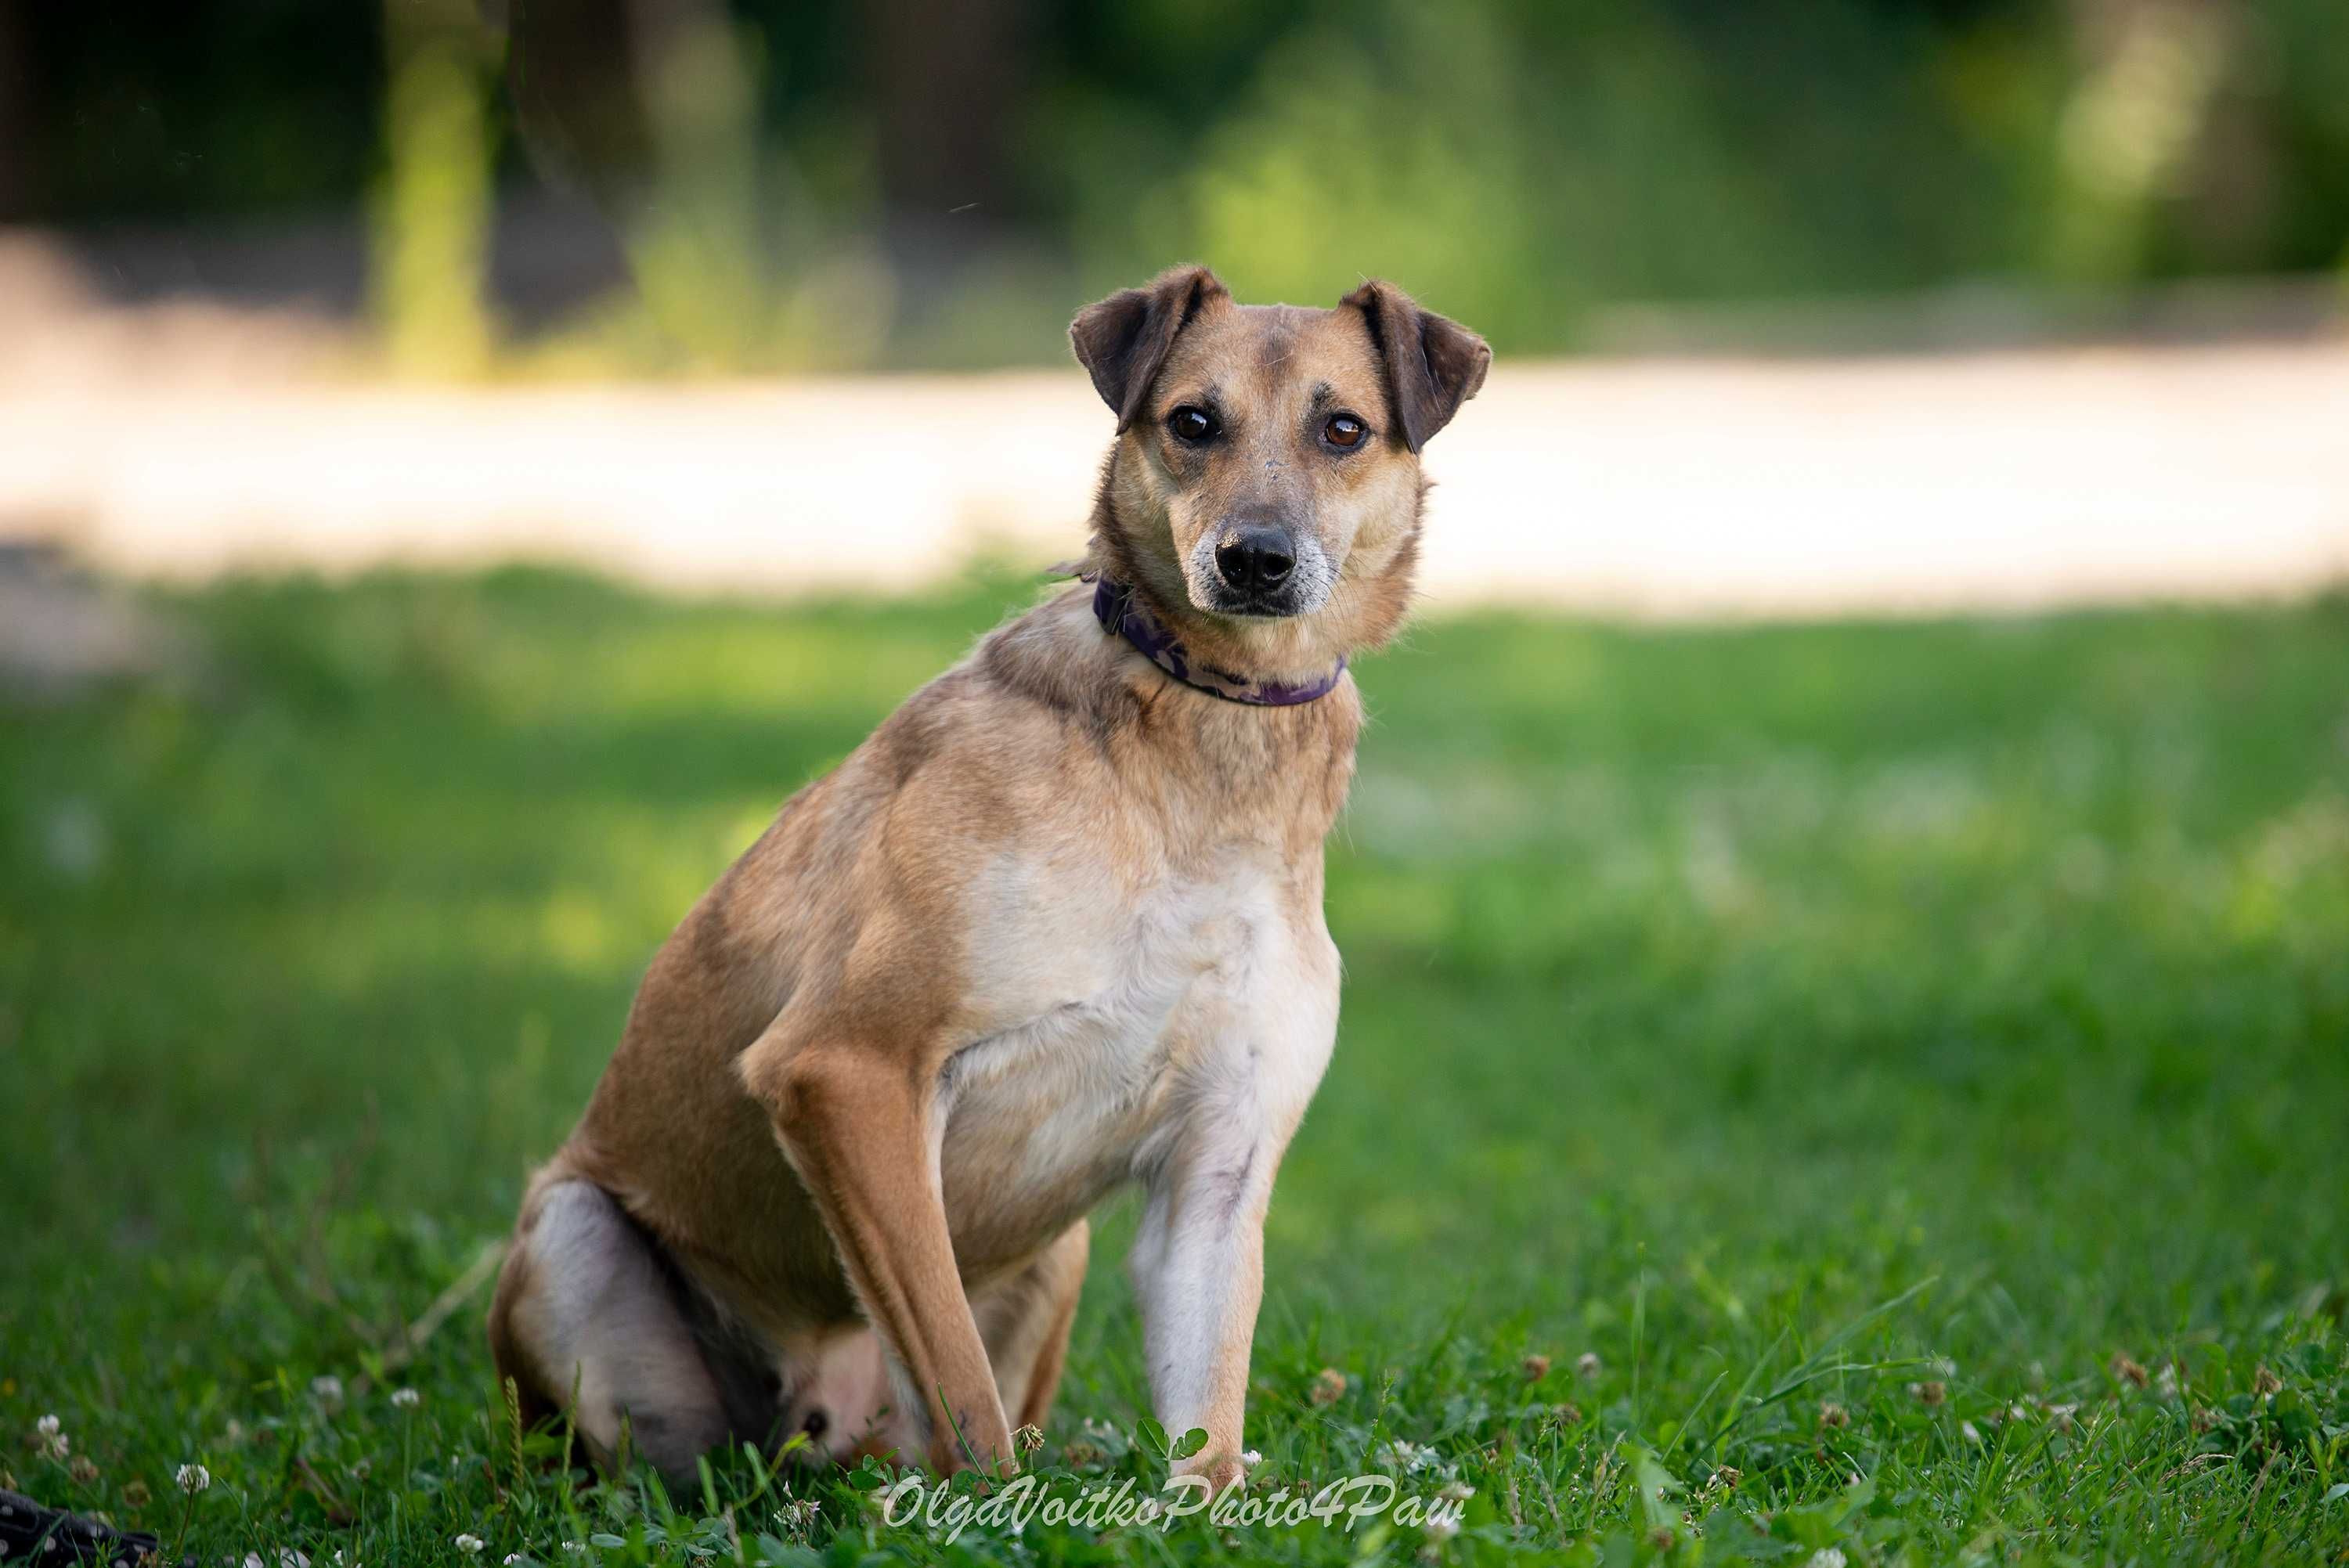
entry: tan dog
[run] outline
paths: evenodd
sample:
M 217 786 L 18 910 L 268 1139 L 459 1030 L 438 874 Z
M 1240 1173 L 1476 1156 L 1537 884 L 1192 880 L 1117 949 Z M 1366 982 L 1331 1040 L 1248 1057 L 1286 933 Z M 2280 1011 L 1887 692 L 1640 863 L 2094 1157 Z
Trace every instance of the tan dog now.
M 489 1320 L 496 1363 L 535 1418 L 575 1398 L 577 1429 L 607 1460 L 626 1421 L 637 1449 L 674 1478 L 730 1437 L 774 1446 L 803 1430 L 828 1454 L 892 1449 L 940 1469 L 1012 1463 L 1012 1424 L 1041 1423 L 1050 1405 L 1087 1259 L 1086 1212 L 1112 1188 L 1138 1181 L 1147 1201 L 1132 1259 L 1157 1418 L 1173 1433 L 1204 1427 L 1211 1440 L 1184 1467 L 1220 1490 L 1239 1476 L 1244 1393 L 1261 1288 L 1262 1228 L 1277 1167 L 1332 1053 L 1340 966 L 1322 918 L 1323 841 L 1349 787 L 1361 707 L 1343 659 L 1389 638 L 1407 610 L 1424 489 L 1418 451 L 1482 384 L 1491 357 L 1482 338 L 1372 282 L 1330 310 L 1237 306 L 1209 271 L 1186 267 L 1082 312 L 1071 336 L 1118 426 L 1092 520 L 1086 586 L 1065 592 L 1002 628 L 910 699 L 833 773 L 806 787 L 680 924 L 652 964 L 613 1058 L 576 1131 L 530 1187 Z

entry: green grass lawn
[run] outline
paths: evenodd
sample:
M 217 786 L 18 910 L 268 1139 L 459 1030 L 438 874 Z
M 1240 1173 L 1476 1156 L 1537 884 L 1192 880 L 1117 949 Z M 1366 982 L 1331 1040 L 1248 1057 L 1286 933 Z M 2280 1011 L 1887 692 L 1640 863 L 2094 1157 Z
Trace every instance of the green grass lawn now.
M 661 602 L 567 578 L 514 572 L 481 578 L 240 585 L 162 601 L 208 651 L 180 680 L 0 717 L 1 1463 L 20 1489 L 222 1555 L 293 1546 L 318 1563 L 645 1561 L 1441 1562 L 1919 1562 L 2343 1561 L 2349 1537 L 2349 605 L 1756 630 L 1638 630 L 1502 615 L 1431 623 L 1360 671 L 1374 720 L 1330 870 L 1330 920 L 1350 966 L 1337 1059 L 1277 1190 L 1249 1420 L 1260 1496 L 1379 1470 L 1475 1489 L 1456 1538 L 1401 1527 L 973 1528 L 955 1545 L 880 1522 L 870 1475 L 803 1478 L 720 1455 L 700 1496 L 568 1480 L 504 1420 L 479 1326 L 485 1292 L 430 1310 L 507 1227 L 522 1182 L 581 1108 L 654 946 L 779 804 L 1030 589 L 999 582 L 919 604 L 787 608 Z M 1061 1406 L 1037 1468 L 1057 1489 L 1162 1471 L 1128 1437 L 1148 1408 L 1117 1207 L 1104 1216 Z M 35 1422 L 54 1411 L 71 1451 L 47 1454 Z M 215 1480 L 183 1498 L 172 1476 L 193 1460 Z

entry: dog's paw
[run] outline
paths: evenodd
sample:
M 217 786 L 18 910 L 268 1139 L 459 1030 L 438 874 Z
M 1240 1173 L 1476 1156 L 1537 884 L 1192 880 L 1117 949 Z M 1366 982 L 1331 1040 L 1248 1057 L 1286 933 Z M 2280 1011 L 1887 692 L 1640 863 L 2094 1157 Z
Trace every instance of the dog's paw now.
M 1178 1463 L 1172 1472 L 1177 1476 L 1196 1476 L 1206 1480 L 1210 1498 L 1218 1496 L 1231 1488 L 1245 1482 L 1247 1472 L 1245 1464 L 1237 1455 L 1228 1451 L 1211 1449 Z

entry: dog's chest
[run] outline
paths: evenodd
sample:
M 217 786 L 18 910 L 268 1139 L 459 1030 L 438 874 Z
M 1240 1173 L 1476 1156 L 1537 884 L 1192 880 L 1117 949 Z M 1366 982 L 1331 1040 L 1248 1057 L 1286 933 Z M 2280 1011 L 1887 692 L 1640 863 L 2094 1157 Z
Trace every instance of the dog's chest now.
M 1013 1260 L 1045 1241 L 1154 1159 L 1240 1074 L 1281 1070 L 1284 1000 L 1314 989 L 1319 977 L 1297 974 L 1298 915 L 1279 896 L 1279 867 L 1237 855 L 1199 875 L 1172 879 L 1140 898 L 1106 903 L 1057 877 L 1005 868 L 986 903 L 978 985 L 988 1004 L 1016 1020 L 958 1054 L 947 1075 L 941 1171 L 948 1216 L 965 1270 Z

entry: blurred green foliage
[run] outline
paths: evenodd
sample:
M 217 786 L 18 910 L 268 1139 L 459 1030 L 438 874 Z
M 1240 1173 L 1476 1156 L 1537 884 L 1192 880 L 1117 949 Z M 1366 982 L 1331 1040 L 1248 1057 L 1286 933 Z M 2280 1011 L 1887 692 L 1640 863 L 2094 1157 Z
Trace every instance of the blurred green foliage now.
M 512 0 L 473 26 L 502 70 L 478 75 L 480 144 L 440 140 L 442 185 L 553 178 L 590 191 L 625 233 L 639 298 L 571 322 L 570 338 L 691 365 L 980 364 L 1053 358 L 1070 304 L 1190 256 L 1212 261 L 1245 296 L 1326 301 L 1371 273 L 1393 276 L 1517 353 L 1572 347 L 1604 304 L 1893 291 L 1974 280 L 2106 287 L 2175 277 L 2316 271 L 2349 263 L 2349 12 L 2333 0 L 1601 0 L 1366 1 L 1344 11 L 1206 0 L 1086 7 L 1060 0 L 889 0 L 882 5 Z M 9 5 L 26 63 L 25 136 L 0 200 L 34 217 L 211 216 L 350 201 L 414 153 L 399 19 L 444 0 L 387 0 L 386 8 L 203 0 L 133 27 L 113 8 Z M 399 221 L 444 229 L 456 221 L 398 206 Z

